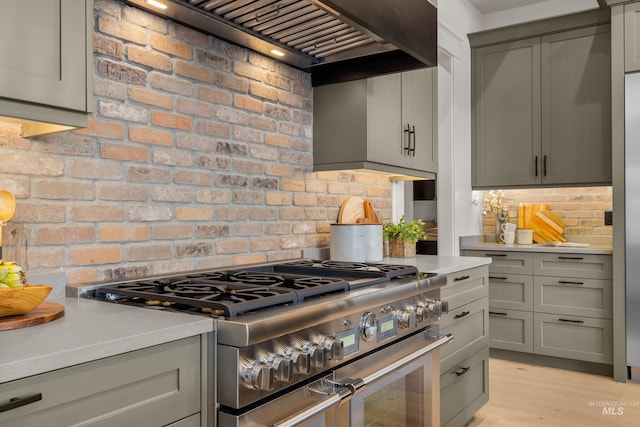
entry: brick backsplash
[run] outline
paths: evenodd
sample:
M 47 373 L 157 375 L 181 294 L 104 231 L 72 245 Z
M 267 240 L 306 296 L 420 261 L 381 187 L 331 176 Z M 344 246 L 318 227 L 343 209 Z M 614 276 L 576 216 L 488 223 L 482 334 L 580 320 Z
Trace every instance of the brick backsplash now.
M 299 257 L 302 249 L 328 246 L 329 224 L 336 220 L 340 203 L 349 195 L 370 199 L 381 218 L 391 219 L 391 184 L 387 175 L 348 171 L 314 173 L 312 169 L 312 89 L 309 74 L 245 49 L 113 0 L 94 0 L 94 112 L 87 128 L 26 139 L 3 128 L 0 140 L 3 157 L 0 185 L 16 194 L 17 210 L 12 222 L 24 223 L 28 238 L 29 272 L 44 272 L 62 268 L 71 284 L 128 278 L 186 270 Z
M 564 237 L 571 241 L 587 241 L 592 240 L 599 243 L 610 241 L 612 234 L 612 226 L 604 226 L 604 212 L 612 210 L 612 187 L 606 186 L 599 187 L 551 188 L 540 189 L 504 190 L 504 201 L 510 205 L 509 216 L 509 222 L 517 223 L 518 207 L 520 203 L 547 203 L 550 209 L 561 217 L 565 226 Z M 491 216 L 484 216 L 483 221 L 483 233 L 490 239 L 494 238 L 495 222 Z M 489 198 L 489 191 L 482 191 L 483 200 Z

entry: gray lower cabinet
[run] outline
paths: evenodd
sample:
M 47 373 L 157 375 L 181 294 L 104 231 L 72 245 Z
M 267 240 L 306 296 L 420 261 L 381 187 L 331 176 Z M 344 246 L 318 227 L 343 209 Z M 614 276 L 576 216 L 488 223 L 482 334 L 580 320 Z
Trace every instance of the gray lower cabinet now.
M 532 37 L 474 46 L 472 37 L 472 187 L 479 188 L 535 187 L 557 185 L 611 184 L 611 85 L 601 83 L 610 81 L 610 24 L 601 24 Z M 485 44 L 487 35 L 481 34 Z
M 436 119 L 437 103 L 436 68 L 426 68 L 417 70 L 322 86 L 314 87 L 314 170 L 332 170 L 365 168 L 395 173 L 412 174 L 432 179 L 437 171 L 437 123 Z
M 490 348 L 523 352 L 608 364 L 612 363 L 612 256 L 596 254 L 466 250 L 462 253 L 467 256 L 489 256 L 494 260 L 489 269 L 489 314 Z
M 489 399 L 488 374 L 489 319 L 488 296 L 488 267 L 485 266 L 448 274 L 447 284 L 441 291 L 441 298 L 449 303 L 448 313 L 444 315 L 439 323 L 441 334 L 451 333 L 456 339 L 441 350 L 441 425 L 449 427 L 464 426 Z
M 16 398 L 26 400 L 32 398 L 33 402 L 0 412 L 0 424 L 4 427 L 16 427 L 41 425 L 49 427 L 79 425 L 114 427 L 125 426 L 148 427 L 169 426 L 191 427 L 200 426 L 201 384 L 201 351 L 200 336 L 180 340 L 22 379 L 0 385 L 0 406 Z
M 40 122 L 72 126 L 87 126 L 87 112 L 92 111 L 92 60 L 93 0 L 8 0 L 3 2 L 0 17 L 0 39 L 4 40 L 0 49 L 0 115 Z M 47 132 L 47 125 L 32 123 L 23 130 L 23 137 Z M 9 40 L 18 41 L 14 43 L 5 42 Z

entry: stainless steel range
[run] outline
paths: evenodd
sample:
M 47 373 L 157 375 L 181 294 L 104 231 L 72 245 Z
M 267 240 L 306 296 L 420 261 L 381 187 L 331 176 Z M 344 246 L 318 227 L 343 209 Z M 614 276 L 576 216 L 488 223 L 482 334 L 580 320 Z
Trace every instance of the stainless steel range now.
M 212 316 L 217 323 L 217 351 L 215 365 L 217 381 L 217 424 L 221 426 L 424 426 L 439 425 L 439 348 L 454 338 L 439 335 L 437 322 L 448 306 L 440 300 L 439 288 L 444 285 L 446 277 L 418 272 L 415 267 L 400 265 L 350 263 L 301 259 L 290 261 L 160 276 L 115 283 L 104 283 L 88 287 L 82 296 L 123 304 L 132 304 L 166 310 L 177 310 Z

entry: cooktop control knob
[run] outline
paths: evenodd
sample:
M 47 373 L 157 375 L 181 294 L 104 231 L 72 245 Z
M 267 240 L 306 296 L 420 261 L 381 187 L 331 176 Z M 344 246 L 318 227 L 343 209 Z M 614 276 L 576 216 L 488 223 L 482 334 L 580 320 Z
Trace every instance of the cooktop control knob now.
M 333 337 L 327 336 L 323 336 L 318 342 L 323 346 L 329 356 L 331 360 L 342 360 L 344 356 L 344 345 L 342 341 Z
M 413 328 L 417 328 L 417 315 L 415 311 L 411 310 L 396 310 L 395 315 L 398 323 L 398 327 L 402 329 Z
M 423 305 L 424 304 L 420 304 L 416 307 L 415 311 L 416 315 L 416 320 L 421 323 L 429 320 L 429 317 L 428 308 Z
M 254 360 L 244 360 L 241 369 L 241 375 L 244 385 L 250 389 L 266 391 L 271 391 L 274 387 L 274 369 L 265 363 Z
M 324 347 L 315 343 L 309 342 L 303 347 L 304 351 L 308 353 L 310 360 L 310 365 L 315 368 L 323 368 L 326 366 L 325 353 Z
M 431 316 L 432 317 L 438 320 L 440 320 L 443 313 L 443 304 L 441 301 L 437 300 L 431 300 L 429 303 L 429 309 Z
M 273 372 L 274 380 L 282 382 L 289 382 L 292 380 L 293 372 L 293 361 L 281 355 L 272 355 L 268 361 L 268 364 L 273 368 Z
M 294 373 L 301 374 L 306 374 L 310 373 L 311 368 L 310 363 L 310 356 L 308 353 L 296 348 L 289 348 L 286 353 L 286 356 L 291 360 L 293 367 Z
M 360 330 L 362 338 L 366 341 L 372 341 L 376 338 L 377 334 L 377 320 L 375 314 L 371 312 L 365 312 L 362 316 L 360 322 Z

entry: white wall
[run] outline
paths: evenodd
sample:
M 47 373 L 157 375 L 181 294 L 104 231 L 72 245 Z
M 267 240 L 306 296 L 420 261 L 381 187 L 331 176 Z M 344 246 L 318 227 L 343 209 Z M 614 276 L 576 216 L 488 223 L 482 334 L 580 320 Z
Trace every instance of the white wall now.
M 438 206 L 438 255 L 459 255 L 459 236 L 481 234 L 481 211 L 472 201 L 471 178 L 471 80 L 470 73 L 471 69 L 470 52 L 467 34 L 481 29 L 482 16 L 464 0 L 449 0 L 439 2 L 438 16 L 439 22 L 438 34 L 439 52 L 438 88 L 439 114 L 438 124 L 439 140 Z
M 520 7 L 508 9 L 483 15 L 481 21 L 483 29 L 491 29 L 521 23 L 575 13 L 598 8 L 599 6 L 597 0 L 548 0 L 542 2 Z

